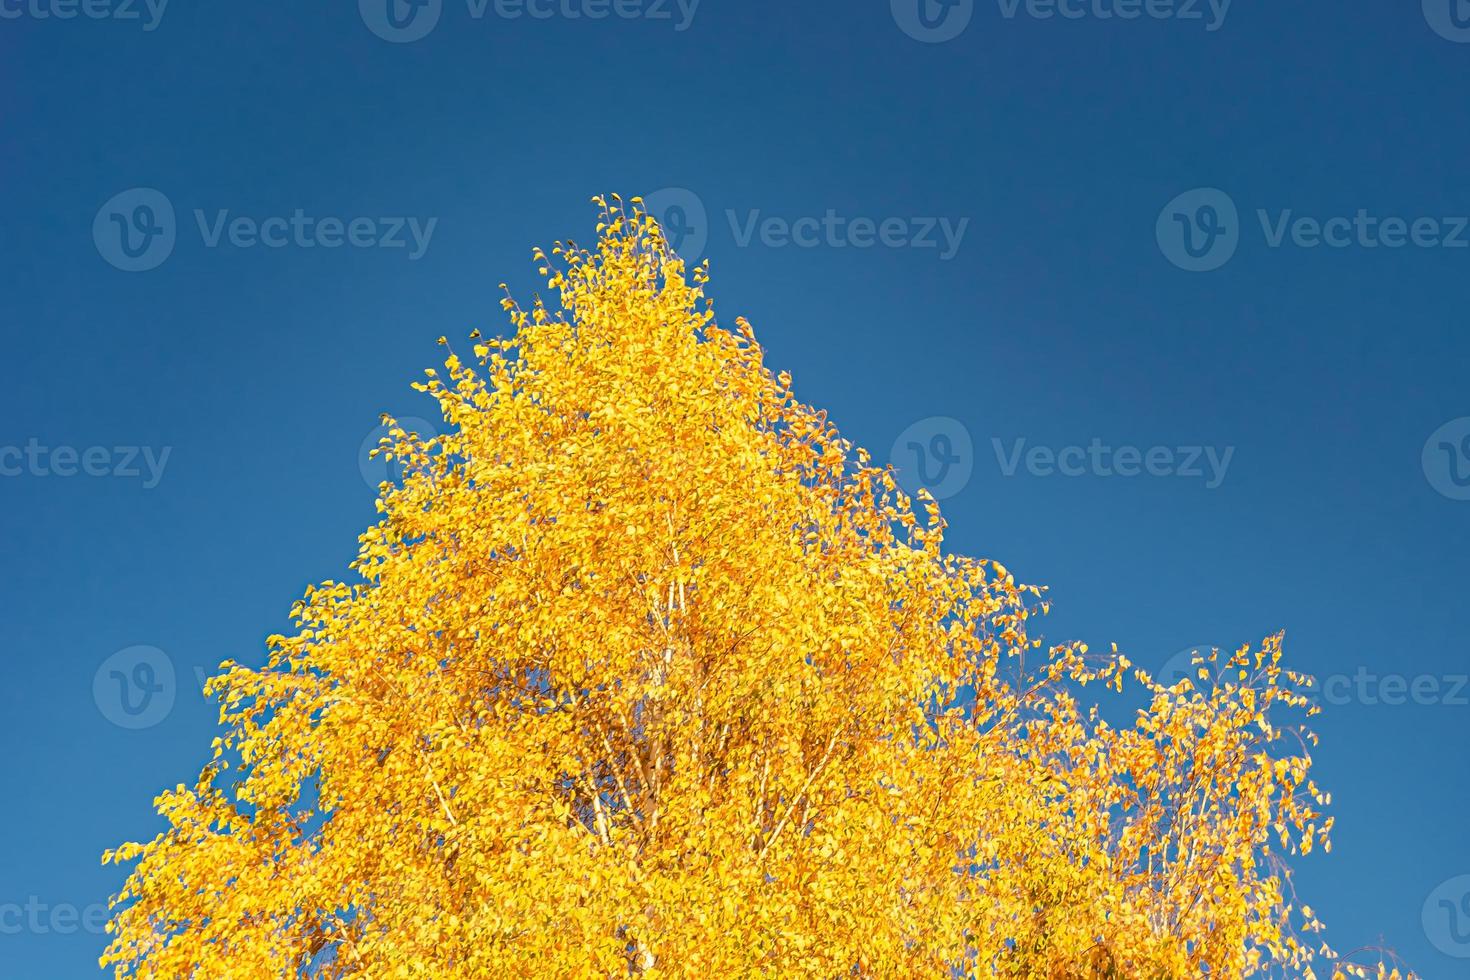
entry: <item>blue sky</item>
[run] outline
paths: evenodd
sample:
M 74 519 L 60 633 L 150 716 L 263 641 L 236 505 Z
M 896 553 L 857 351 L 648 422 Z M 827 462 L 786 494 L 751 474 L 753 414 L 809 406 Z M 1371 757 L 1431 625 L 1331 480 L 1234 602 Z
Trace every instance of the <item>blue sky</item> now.
M 97 861 L 104 847 L 157 832 L 151 796 L 197 774 L 215 723 L 195 676 L 226 657 L 256 662 L 307 582 L 342 575 L 374 507 L 361 449 L 383 413 L 433 415 L 408 384 L 440 356 L 434 338 L 503 328 L 496 283 L 532 295 L 531 246 L 593 237 L 592 193 L 646 194 L 684 229 L 683 250 L 710 258 L 721 317 L 748 316 L 778 366 L 852 438 L 943 492 L 955 550 L 992 557 L 1053 591 L 1047 638 L 1118 644 L 1138 663 L 1162 666 L 1194 645 L 1234 646 L 1285 628 L 1291 662 L 1334 683 L 1316 761 L 1339 822 L 1333 855 L 1303 862 L 1298 885 L 1340 949 L 1386 941 L 1429 978 L 1470 973 L 1470 846 L 1464 833 L 1470 724 L 1470 420 L 1465 83 L 1470 74 L 1470 11 L 1461 0 L 1368 4 L 1110 0 L 773 2 L 766 0 L 460 0 L 228 6 L 122 0 L 0 0 L 0 317 L 5 385 L 0 390 L 0 531 L 5 809 L 0 814 L 0 968 L 17 977 L 89 977 L 103 943 L 91 911 L 122 879 Z

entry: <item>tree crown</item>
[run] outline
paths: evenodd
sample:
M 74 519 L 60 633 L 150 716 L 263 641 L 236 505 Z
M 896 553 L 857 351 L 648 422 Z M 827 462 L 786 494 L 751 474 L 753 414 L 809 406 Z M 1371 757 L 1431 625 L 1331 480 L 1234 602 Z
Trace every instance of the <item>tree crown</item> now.
M 597 245 L 534 253 L 561 309 L 503 301 L 516 332 L 510 339 L 481 339 L 417 386 L 439 402 L 445 435 L 391 430 L 380 451 L 404 464 L 403 477 L 380 488 L 380 520 L 362 535 L 352 583 L 322 582 L 293 607 L 294 636 L 272 636 L 262 669 L 230 664 L 211 683 L 225 729 L 199 779 L 157 798 L 168 828 L 152 841 L 111 850 L 106 860 L 137 862 L 116 901 L 115 937 L 101 960 L 121 977 L 750 976 L 1220 977 L 1312 974 L 1314 914 L 1294 898 L 1284 857 L 1327 844 L 1326 798 L 1308 778 L 1310 733 L 1272 716 L 1309 707 L 1281 660 L 1280 638 L 1200 660 L 1197 676 L 1166 688 L 1115 651 L 1098 656 L 1079 644 L 1045 650 L 1027 631 L 1045 596 L 995 563 L 945 553 L 943 520 L 933 499 L 909 500 L 892 477 L 766 367 L 748 322 L 721 327 L 705 294 L 708 266 L 687 269 L 638 200 L 600 203 Z M 1132 726 L 1110 726 L 1083 694 L 1131 682 L 1143 695 Z

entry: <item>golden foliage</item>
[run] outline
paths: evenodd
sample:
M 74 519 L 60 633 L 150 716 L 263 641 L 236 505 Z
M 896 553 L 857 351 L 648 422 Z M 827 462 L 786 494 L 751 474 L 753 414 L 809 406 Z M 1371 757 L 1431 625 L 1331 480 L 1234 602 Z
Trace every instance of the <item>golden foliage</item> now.
M 748 323 L 722 329 L 704 295 L 708 267 L 688 271 L 639 204 L 602 201 L 597 247 L 536 254 L 563 310 L 505 302 L 515 337 L 476 341 L 470 363 L 453 355 L 419 387 L 437 399 L 450 433 L 430 439 L 395 427 L 381 450 L 406 464 L 404 479 L 380 488 L 381 521 L 362 536 L 356 584 L 323 582 L 294 607 L 295 636 L 273 636 L 264 669 L 231 665 L 211 683 L 226 730 L 197 783 L 158 797 L 167 832 L 104 858 L 137 863 L 120 894 L 104 963 L 120 977 L 744 977 L 1178 977 L 1311 976 L 1317 921 L 1293 896 L 1282 857 L 1327 846 L 1326 800 L 1309 779 L 1308 734 L 1271 718 L 1308 706 L 1282 664 L 1279 638 L 1199 663 L 1199 678 L 1164 689 L 1117 652 L 1093 657 L 1080 645 L 1041 651 L 1026 626 L 1045 604 L 997 563 L 945 554 L 944 523 L 931 499 L 918 518 L 892 478 L 766 368 Z M 1088 684 L 1121 690 L 1132 677 L 1146 702 L 1131 728 L 1115 728 L 1079 699 Z

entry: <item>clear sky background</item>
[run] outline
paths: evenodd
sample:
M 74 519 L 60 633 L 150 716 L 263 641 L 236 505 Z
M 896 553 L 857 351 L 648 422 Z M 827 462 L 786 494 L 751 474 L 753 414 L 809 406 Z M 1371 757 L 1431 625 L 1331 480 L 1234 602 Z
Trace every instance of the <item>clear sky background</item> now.
M 1000 0 L 917 7 L 918 0 L 702 0 L 691 16 L 673 0 L 543 0 L 546 19 L 465 0 L 389 14 L 386 0 L 240 4 L 91 0 L 69 20 L 67 0 L 0 0 L 0 490 L 1 754 L 0 976 L 90 977 L 103 944 L 94 909 L 123 879 L 97 860 L 107 846 L 157 833 L 152 795 L 195 776 L 208 754 L 217 709 L 201 697 L 195 673 L 229 657 L 255 663 L 308 582 L 342 576 L 374 508 L 361 450 L 382 411 L 432 417 L 434 404 L 407 386 L 441 358 L 434 338 L 503 329 L 497 282 L 528 299 L 537 285 L 530 247 L 594 237 L 594 192 L 647 193 L 682 229 L 685 254 L 710 257 L 721 318 L 749 315 L 770 356 L 851 438 L 942 490 L 954 549 L 1003 560 L 1020 579 L 1052 587 L 1048 640 L 1082 639 L 1160 668 L 1194 645 L 1236 646 L 1285 628 L 1290 662 L 1334 683 L 1315 759 L 1338 820 L 1334 853 L 1301 861 L 1298 886 L 1341 950 L 1384 941 L 1429 978 L 1470 976 L 1470 843 L 1465 832 L 1470 741 L 1470 383 L 1470 184 L 1466 181 L 1470 14 L 1461 0 L 1199 4 L 1074 0 L 1075 19 Z

